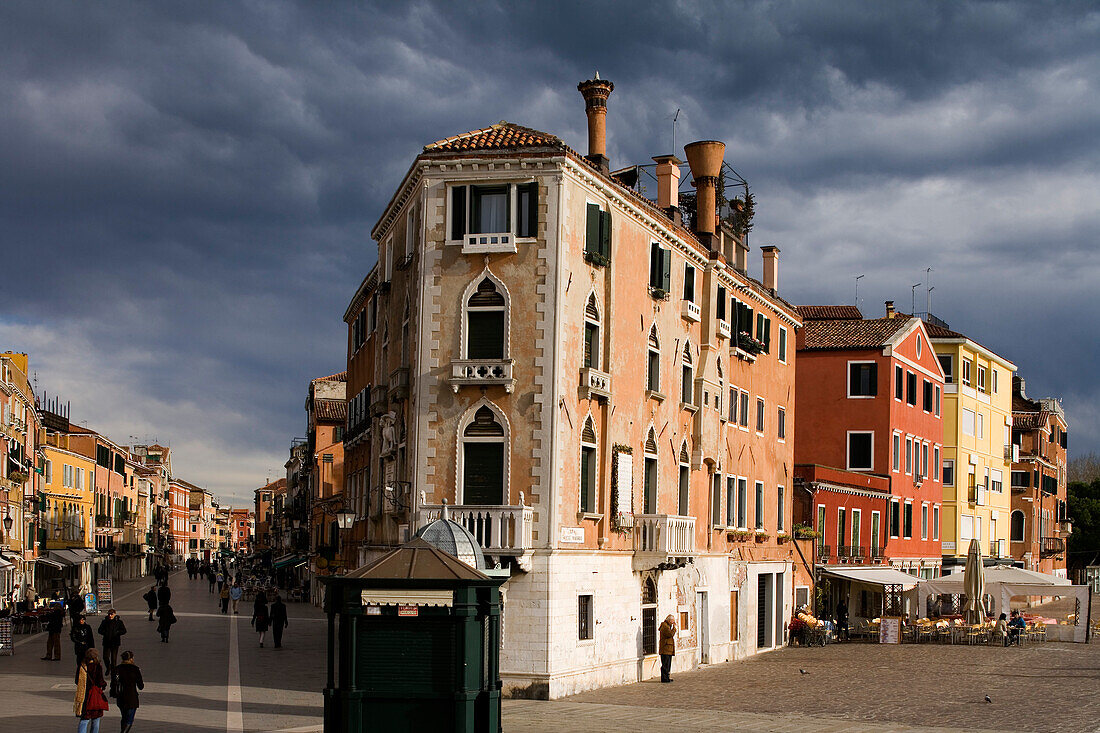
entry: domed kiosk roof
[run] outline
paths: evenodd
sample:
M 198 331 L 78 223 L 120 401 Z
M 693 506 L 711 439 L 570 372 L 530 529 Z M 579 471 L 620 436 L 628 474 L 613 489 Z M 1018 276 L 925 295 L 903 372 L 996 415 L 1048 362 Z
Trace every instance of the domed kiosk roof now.
M 419 529 L 415 536 L 424 540 L 432 545 L 457 558 L 476 570 L 485 571 L 487 567 L 483 551 L 473 534 L 463 526 L 447 518 L 445 509 L 443 516 Z

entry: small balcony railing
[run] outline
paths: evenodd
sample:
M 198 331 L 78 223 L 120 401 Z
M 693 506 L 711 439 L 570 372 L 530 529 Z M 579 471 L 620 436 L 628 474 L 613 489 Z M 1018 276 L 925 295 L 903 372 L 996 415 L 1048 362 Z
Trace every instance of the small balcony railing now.
M 514 387 L 513 368 L 514 360 L 480 359 L 476 360 L 452 360 L 452 376 L 450 380 L 453 389 L 456 393 L 462 386 L 504 386 L 507 392 L 511 392 Z
M 717 320 L 717 337 L 729 339 L 731 335 L 731 328 L 729 322 L 722 320 Z
M 1064 538 L 1058 537 L 1042 537 L 1040 544 L 1040 557 L 1048 557 L 1065 553 L 1065 542 Z
M 863 546 L 853 545 L 855 546 L 837 546 L 837 557 L 839 562 L 849 563 L 862 562 L 865 558 Z
M 581 369 L 581 388 L 582 392 L 587 399 L 594 397 L 599 398 L 610 398 L 611 394 L 611 376 L 607 373 L 591 367 L 586 367 Z
M 468 234 L 463 239 L 463 254 L 491 253 L 515 253 L 517 250 L 515 238 L 511 232 L 502 232 L 500 233 L 490 233 Z
M 642 514 L 634 517 L 635 532 L 634 537 L 634 549 L 636 553 L 660 554 L 669 557 L 685 557 L 694 555 L 695 547 L 695 517 L 656 514 L 652 515 Z
M 869 553 L 872 560 L 877 562 L 882 560 L 884 556 L 884 552 L 882 546 L 875 546 L 873 545 L 869 547 Z
M 832 548 L 827 545 L 818 545 L 817 551 L 818 563 L 823 564 L 827 564 L 831 561 L 832 555 Z
M 681 312 L 682 318 L 691 322 L 699 322 L 701 319 L 701 310 L 700 306 L 693 302 L 686 299 L 682 301 L 682 310 Z
M 447 507 L 448 518 L 464 527 L 474 535 L 487 555 L 512 555 L 521 554 L 533 548 L 533 506 L 515 505 L 455 505 Z M 422 505 L 419 512 L 419 525 L 423 526 L 442 517 L 443 505 Z

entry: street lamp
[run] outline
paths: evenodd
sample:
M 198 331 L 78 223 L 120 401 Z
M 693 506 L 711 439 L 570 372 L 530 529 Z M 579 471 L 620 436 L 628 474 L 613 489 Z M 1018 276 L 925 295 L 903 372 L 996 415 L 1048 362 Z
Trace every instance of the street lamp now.
M 10 506 L 3 521 L 3 525 L 6 532 L 10 533 L 13 525 L 13 520 L 10 515 Z
M 336 516 L 340 529 L 345 530 L 351 529 L 354 523 L 356 516 L 354 512 L 346 511 L 336 513 Z

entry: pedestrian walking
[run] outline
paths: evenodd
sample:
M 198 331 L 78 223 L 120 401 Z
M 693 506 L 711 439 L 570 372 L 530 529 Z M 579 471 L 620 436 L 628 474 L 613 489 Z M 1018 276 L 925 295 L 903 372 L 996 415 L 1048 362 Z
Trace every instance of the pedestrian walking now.
M 843 632 L 845 640 L 850 640 L 849 623 L 849 611 L 848 606 L 845 600 L 841 598 L 836 607 L 837 628 L 835 632 L 838 640 Z
M 163 606 L 169 604 L 171 599 L 171 590 L 167 585 L 163 585 L 157 589 L 158 606 Z
M 74 589 L 70 595 L 67 604 L 71 623 L 75 625 L 78 617 L 82 614 L 85 609 L 85 604 L 78 591 Z
M 98 631 L 102 638 L 103 662 L 109 675 L 117 664 L 118 652 L 121 642 L 121 637 L 127 633 L 125 625 L 121 618 L 117 615 L 116 610 L 112 608 L 108 611 L 107 615 L 100 624 Z
M 162 642 L 167 643 L 169 639 L 171 628 L 177 621 L 172 608 L 168 603 L 164 603 L 158 608 L 157 615 L 159 620 L 158 625 L 158 631 L 161 635 Z
M 148 608 L 148 620 L 152 622 L 154 613 L 157 609 L 159 602 L 156 585 L 150 587 L 150 590 L 141 597 L 146 601 Z
M 60 635 L 63 627 L 64 619 L 64 611 L 62 606 L 58 603 L 54 603 L 51 608 L 46 617 L 46 630 L 48 635 L 47 640 L 46 655 L 42 660 L 60 661 L 61 657 L 61 648 Z
M 232 603 L 233 614 L 239 614 L 238 606 L 243 594 L 243 590 L 238 582 L 230 590 L 230 596 Z
M 25 592 L 25 605 L 26 611 L 33 611 L 36 605 L 38 596 L 36 591 L 32 586 L 28 585 Z
M 225 576 L 224 572 L 219 571 L 216 576 L 216 580 L 218 585 L 219 592 L 222 590 L 225 584 Z
M 217 578 L 215 571 L 212 568 L 208 569 L 209 591 L 211 593 L 213 593 Z
M 131 731 L 139 703 L 139 690 L 143 690 L 144 686 L 140 668 L 136 665 L 132 651 L 127 650 L 122 653 L 122 662 L 112 675 L 111 688 L 111 696 L 114 697 L 121 714 L 121 733 L 127 733 Z
M 74 645 L 74 652 L 79 673 L 79 667 L 85 659 L 86 652 L 90 649 L 94 649 L 95 645 L 94 635 L 84 616 L 80 615 L 77 619 L 70 632 L 70 638 Z
M 99 658 L 98 652 L 93 648 L 89 648 L 82 659 L 77 671 L 76 688 L 74 699 L 74 714 L 79 718 L 78 733 L 100 733 L 100 720 L 109 706 L 105 694 L 107 684 Z
M 230 588 L 225 584 L 221 589 L 219 594 L 220 598 L 221 614 L 227 614 L 230 600 Z
M 281 642 L 284 629 L 288 626 L 287 607 L 277 592 L 270 608 L 270 617 L 271 629 L 274 642 L 274 648 L 282 648 Z
M 659 651 L 661 659 L 661 683 L 669 683 L 673 681 L 670 675 L 673 658 L 675 654 L 675 638 L 678 631 L 673 614 L 669 614 L 659 627 Z
M 264 593 L 260 591 L 257 596 L 254 603 L 254 611 L 251 622 L 259 636 L 259 646 L 262 648 L 264 644 L 265 635 L 270 623 L 270 617 L 267 605 L 267 600 Z

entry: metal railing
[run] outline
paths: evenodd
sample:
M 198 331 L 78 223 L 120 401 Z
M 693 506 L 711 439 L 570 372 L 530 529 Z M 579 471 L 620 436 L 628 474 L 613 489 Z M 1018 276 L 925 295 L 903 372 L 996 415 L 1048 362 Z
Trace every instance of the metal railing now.
M 1040 553 L 1041 557 L 1047 557 L 1064 553 L 1065 551 L 1065 539 L 1060 537 L 1042 537 L 1040 543 Z
M 837 556 L 839 561 L 843 562 L 862 561 L 864 557 L 864 550 L 863 546 L 855 545 L 837 546 Z

